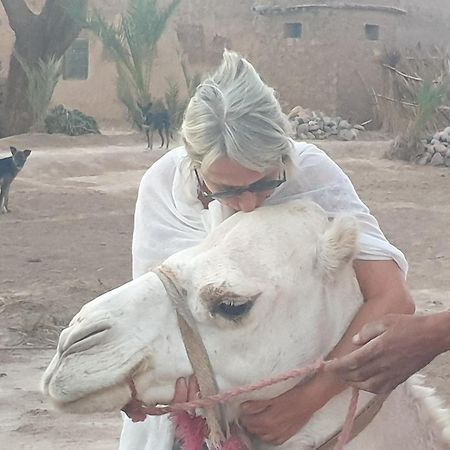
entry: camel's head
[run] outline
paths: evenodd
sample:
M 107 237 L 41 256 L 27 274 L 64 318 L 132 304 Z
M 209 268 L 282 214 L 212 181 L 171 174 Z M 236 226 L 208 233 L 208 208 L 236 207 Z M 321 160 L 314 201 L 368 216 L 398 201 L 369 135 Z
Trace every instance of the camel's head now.
M 195 320 L 209 354 L 221 389 L 252 382 L 304 364 L 331 350 L 341 337 L 361 301 L 355 287 L 352 260 L 356 252 L 357 232 L 354 219 L 340 218 L 330 221 L 324 211 L 313 203 L 295 203 L 260 208 L 250 213 L 237 213 L 222 224 L 202 244 L 172 256 L 163 264 L 176 281 Z M 78 412 L 101 411 L 122 408 L 130 399 L 129 377 L 133 378 L 140 399 L 149 403 L 170 401 L 176 378 L 192 374 L 177 324 L 175 309 L 157 275 L 150 272 L 86 304 L 61 334 L 57 352 L 43 378 L 43 391 L 62 409 Z

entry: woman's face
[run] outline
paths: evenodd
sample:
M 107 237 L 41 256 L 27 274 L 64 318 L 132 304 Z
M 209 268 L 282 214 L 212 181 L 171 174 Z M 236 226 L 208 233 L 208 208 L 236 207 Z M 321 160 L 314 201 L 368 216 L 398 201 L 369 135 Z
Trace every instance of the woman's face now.
M 203 180 L 206 187 L 212 194 L 233 191 L 233 189 L 246 187 L 262 180 L 277 180 L 281 176 L 279 168 L 275 168 L 263 173 L 251 170 L 244 167 L 229 158 L 223 157 L 214 162 L 208 169 L 206 173 L 202 173 Z M 246 190 L 235 196 L 224 198 L 217 198 L 221 203 L 237 211 L 250 212 L 262 205 L 265 199 L 271 195 L 274 189 L 257 192 L 253 192 Z

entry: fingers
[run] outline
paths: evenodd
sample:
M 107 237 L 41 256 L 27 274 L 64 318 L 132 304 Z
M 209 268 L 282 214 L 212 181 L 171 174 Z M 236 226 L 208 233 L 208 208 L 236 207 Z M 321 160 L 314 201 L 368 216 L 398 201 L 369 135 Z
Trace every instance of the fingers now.
M 391 392 L 399 384 L 396 380 L 392 379 L 386 379 L 384 375 L 380 374 L 375 376 L 361 382 L 354 383 L 353 386 L 359 389 L 376 394 L 385 394 Z
M 336 372 L 342 376 L 346 379 L 348 374 L 353 371 L 356 371 L 360 369 L 370 363 L 374 360 L 376 355 L 372 348 L 373 346 L 369 343 L 358 349 L 348 354 L 333 360 L 326 361 L 325 365 L 324 370 L 330 372 Z
M 385 323 L 381 321 L 375 321 L 377 322 L 372 322 L 364 325 L 358 334 L 355 335 L 352 340 L 354 344 L 359 345 L 363 345 L 367 343 L 378 336 L 384 333 L 388 329 Z
M 199 388 L 197 380 L 195 376 L 191 376 L 188 380 L 187 401 L 193 400 L 197 400 L 199 397 Z
M 175 393 L 171 403 L 179 403 L 186 402 L 188 398 L 188 387 L 187 380 L 184 378 L 180 378 L 176 380 L 175 389 Z

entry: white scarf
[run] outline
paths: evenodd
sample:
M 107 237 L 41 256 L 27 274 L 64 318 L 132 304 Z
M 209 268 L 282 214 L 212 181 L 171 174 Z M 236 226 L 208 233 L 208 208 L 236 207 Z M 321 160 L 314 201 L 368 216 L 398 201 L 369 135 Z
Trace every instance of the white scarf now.
M 140 185 L 136 208 L 133 241 L 133 277 L 137 277 L 175 253 L 200 243 L 212 229 L 232 214 L 232 210 L 216 201 L 209 202 L 208 209 L 204 209 L 197 197 L 197 181 L 190 167 L 184 147 L 179 147 L 166 154 L 149 169 L 144 176 Z M 295 142 L 288 171 L 288 180 L 276 190 L 264 203 L 268 205 L 301 199 L 307 199 L 316 202 L 332 217 L 339 214 L 353 215 L 359 220 L 360 230 L 360 253 L 356 258 L 366 260 L 384 260 L 393 259 L 406 275 L 407 263 L 403 254 L 387 241 L 380 229 L 378 223 L 364 203 L 359 198 L 350 180 L 343 172 L 327 155 L 312 144 Z

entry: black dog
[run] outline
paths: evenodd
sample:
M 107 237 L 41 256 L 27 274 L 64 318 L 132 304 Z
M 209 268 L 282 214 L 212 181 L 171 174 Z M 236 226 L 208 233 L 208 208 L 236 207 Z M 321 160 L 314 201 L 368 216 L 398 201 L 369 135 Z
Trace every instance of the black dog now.
M 9 191 L 12 182 L 23 167 L 27 159 L 31 152 L 31 150 L 25 150 L 21 151 L 11 146 L 10 150 L 13 156 L 1 159 L 0 160 L 0 213 L 6 213 L 11 211 L 8 209 Z
M 142 127 L 146 134 L 147 140 L 147 149 L 153 149 L 153 134 L 156 129 L 161 137 L 161 143 L 160 148 L 162 148 L 166 142 L 166 150 L 169 146 L 170 126 L 170 117 L 168 111 L 162 105 L 160 108 L 152 110 L 153 104 L 150 102 L 144 106 L 139 103 L 137 105 L 141 113 L 142 119 Z

